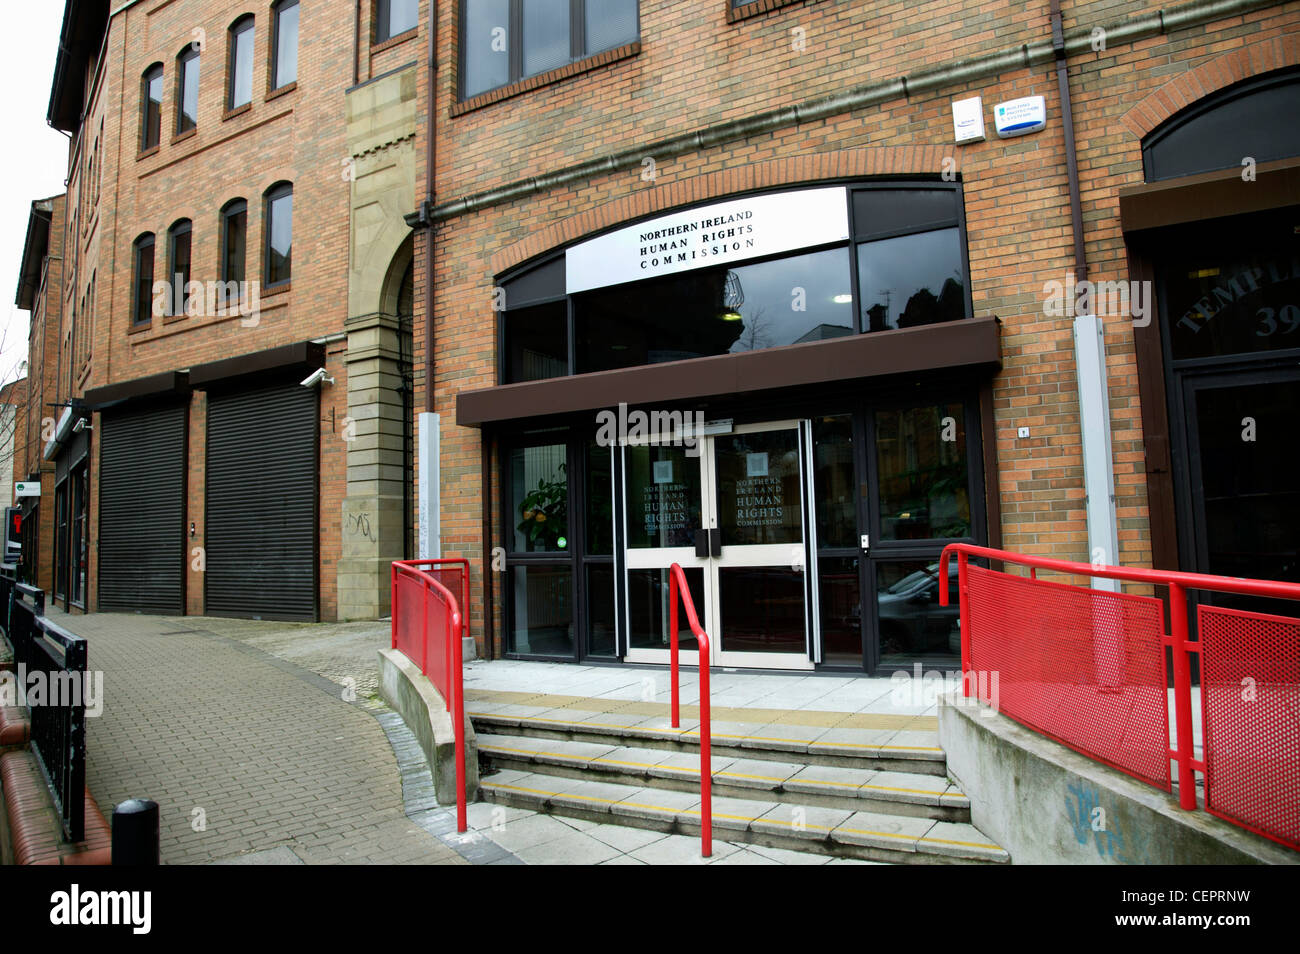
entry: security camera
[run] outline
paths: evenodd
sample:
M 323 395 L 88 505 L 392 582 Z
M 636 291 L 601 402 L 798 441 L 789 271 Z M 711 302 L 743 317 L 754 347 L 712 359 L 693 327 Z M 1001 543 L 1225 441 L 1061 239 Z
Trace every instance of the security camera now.
M 334 377 L 328 377 L 325 368 L 320 368 L 299 383 L 304 387 L 313 387 L 322 383 L 334 384 Z
M 72 429 L 74 433 L 80 433 L 86 430 L 92 430 L 93 426 L 89 424 L 88 420 L 80 417 L 74 425 Z

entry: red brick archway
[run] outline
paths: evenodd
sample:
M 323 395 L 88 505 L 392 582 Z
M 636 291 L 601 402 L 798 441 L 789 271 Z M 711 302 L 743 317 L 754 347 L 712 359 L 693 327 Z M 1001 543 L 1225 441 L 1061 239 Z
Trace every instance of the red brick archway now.
M 1122 118 L 1123 125 L 1140 140 L 1182 109 L 1216 91 L 1257 75 L 1300 64 L 1300 34 L 1291 34 L 1230 52 L 1212 59 L 1172 80 L 1150 94 L 1130 109 Z
M 497 252 L 491 259 L 492 274 L 497 275 L 529 259 L 592 234 L 661 211 L 717 197 L 770 187 L 808 183 L 829 179 L 889 175 L 956 173 L 960 171 L 960 152 L 944 146 L 868 147 L 764 161 L 663 183 L 611 201 L 537 231 L 526 238 Z

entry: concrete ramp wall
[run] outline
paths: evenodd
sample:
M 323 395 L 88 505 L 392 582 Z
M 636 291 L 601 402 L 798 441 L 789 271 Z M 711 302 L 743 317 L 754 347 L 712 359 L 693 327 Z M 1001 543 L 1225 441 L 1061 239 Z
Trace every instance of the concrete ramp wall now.
M 398 713 L 417 738 L 431 766 L 438 804 L 451 805 L 456 803 L 455 750 L 453 724 L 444 700 L 427 677 L 401 651 L 387 649 L 379 651 L 379 686 L 381 695 L 387 704 Z M 478 792 L 478 755 L 476 736 L 468 716 L 465 721 L 466 798 L 468 802 L 476 801 Z
M 989 709 L 951 694 L 939 699 L 939 734 L 950 775 L 971 801 L 972 824 L 1010 853 L 1014 864 L 1298 864 L 1299 854 L 1198 810 L 1181 811 L 1175 798 L 1052 741 Z

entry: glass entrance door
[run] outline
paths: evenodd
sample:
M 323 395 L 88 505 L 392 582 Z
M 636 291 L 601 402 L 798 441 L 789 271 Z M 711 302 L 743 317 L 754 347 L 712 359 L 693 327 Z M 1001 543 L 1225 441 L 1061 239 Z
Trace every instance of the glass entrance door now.
M 669 614 L 668 568 L 674 561 L 683 567 L 701 621 L 713 640 L 715 665 L 791 669 L 813 669 L 808 647 L 807 592 L 804 577 L 805 556 L 804 497 L 806 470 L 798 421 L 738 427 L 730 433 L 701 438 L 695 448 L 674 445 L 671 435 L 661 435 L 624 447 L 628 661 L 667 662 Z M 686 661 L 696 663 L 694 639 L 679 632 Z

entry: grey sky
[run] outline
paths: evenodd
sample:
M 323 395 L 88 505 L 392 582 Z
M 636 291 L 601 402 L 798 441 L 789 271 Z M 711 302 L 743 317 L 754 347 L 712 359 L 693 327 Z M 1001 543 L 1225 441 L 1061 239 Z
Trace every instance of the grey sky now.
M 3 305 L 3 324 L 0 330 L 0 383 L 18 378 L 18 364 L 26 358 L 28 313 L 13 306 L 31 201 L 64 192 L 69 139 L 48 126 L 45 119 L 64 6 L 63 0 L 32 0 L 22 3 L 6 2 L 4 27 L 0 34 L 0 88 L 9 93 L 0 107 L 0 118 L 7 133 L 5 145 L 0 154 L 0 294 Z

